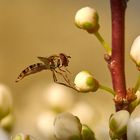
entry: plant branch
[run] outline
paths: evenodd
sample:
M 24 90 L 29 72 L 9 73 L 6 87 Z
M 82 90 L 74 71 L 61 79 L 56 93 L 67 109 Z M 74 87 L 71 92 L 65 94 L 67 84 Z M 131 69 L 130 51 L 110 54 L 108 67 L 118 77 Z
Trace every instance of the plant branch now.
M 123 109 L 127 109 L 127 108 L 123 103 L 123 102 L 126 98 L 126 93 L 127 95 L 126 89 L 125 76 L 124 59 L 124 51 L 125 47 L 124 38 L 124 34 L 125 28 L 124 30 L 125 20 L 125 14 L 126 4 L 126 0 L 110 0 L 111 6 L 112 25 L 112 54 L 111 59 L 109 64 L 109 68 L 111 73 L 113 88 L 116 93 L 116 98 L 114 99 L 116 104 L 116 111 L 122 110 Z

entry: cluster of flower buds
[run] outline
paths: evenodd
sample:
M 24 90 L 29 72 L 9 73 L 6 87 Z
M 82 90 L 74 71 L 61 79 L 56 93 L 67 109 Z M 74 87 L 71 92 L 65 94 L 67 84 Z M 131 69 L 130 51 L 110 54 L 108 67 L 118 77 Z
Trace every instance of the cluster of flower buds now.
M 53 114 L 49 116 L 46 114 L 41 115 L 39 120 L 38 127 L 44 131 L 44 135 L 46 130 L 50 129 L 50 127 L 47 127 L 43 124 L 48 124 L 48 121 L 43 121 L 47 119 L 48 120 L 54 120 L 54 133 L 56 138 L 60 140 L 96 140 L 94 132 L 86 125 L 82 125 L 78 117 L 75 116 L 70 113 L 62 113 L 58 115 L 57 115 L 55 119 L 54 118 L 55 115 Z M 127 133 L 127 136 L 128 140 L 138 140 L 140 139 L 140 135 L 139 131 L 140 129 L 140 118 L 130 119 L 130 115 L 128 111 L 125 110 L 121 110 L 111 115 L 109 122 L 110 133 L 111 139 L 121 139 L 123 135 Z M 75 16 L 75 23 L 78 28 L 85 30 L 89 33 L 96 34 L 96 37 L 98 31 L 100 27 L 99 22 L 99 17 L 97 11 L 94 9 L 89 7 L 85 7 L 79 10 L 78 10 Z M 93 92 L 97 91 L 100 87 L 99 82 L 87 71 L 80 71 L 76 76 L 74 82 L 76 90 L 80 92 Z M 50 106 L 54 109 L 62 111 L 63 109 L 68 108 L 71 106 L 73 98 L 70 95 L 69 98 L 65 98 L 65 94 L 63 94 L 62 90 L 59 91 L 58 88 L 57 87 L 57 92 L 54 89 L 53 94 L 48 95 L 47 97 L 48 101 L 47 101 Z M 0 85 L 0 114 L 1 126 L 7 124 L 6 122 L 13 119 L 9 115 L 6 120 L 2 122 L 2 118 L 3 118 L 8 115 L 8 114 L 11 110 L 11 98 L 9 95 L 9 91 L 5 91 Z M 139 69 L 140 71 L 140 36 L 138 36 L 134 41 L 131 48 L 130 53 L 131 58 L 135 62 Z M 33 140 L 33 139 L 30 135 L 18 134 L 16 136 L 12 137 L 12 140 Z M 137 99 L 130 104 L 130 109 L 134 110 L 134 109 L 140 102 L 140 91 L 136 92 Z M 110 51 L 104 42 L 101 38 L 98 40 L 102 41 L 105 46 L 106 49 Z M 58 92 L 60 92 L 60 94 L 58 94 Z M 52 128 L 51 129 L 53 132 Z
M 66 140 L 94 140 L 96 139 L 94 134 L 92 130 L 86 125 L 82 125 L 78 117 L 71 115 L 73 114 L 67 113 L 62 113 L 58 115 L 57 116 L 54 121 L 54 132 L 57 139 Z M 130 115 L 128 111 L 124 110 L 122 110 L 115 113 L 111 116 L 109 121 L 110 135 L 112 139 L 118 139 L 122 138 L 123 135 L 127 133 L 128 140 L 132 140 L 133 139 L 138 140 L 140 137 L 139 131 L 140 127 L 140 120 L 139 118 L 135 119 L 130 119 Z M 100 27 L 99 22 L 99 17 L 97 11 L 94 9 L 89 7 L 85 7 L 79 10 L 78 10 L 75 16 L 75 23 L 78 28 L 85 30 L 90 33 L 92 33 L 96 34 L 98 31 Z M 100 86 L 97 80 L 87 71 L 80 71 L 76 76 L 74 82 L 76 90 L 80 92 L 93 92 L 97 91 L 100 87 Z M 131 48 L 130 55 L 133 61 L 135 62 L 139 69 L 140 69 L 140 36 L 138 36 L 134 41 Z M 140 102 L 140 93 L 138 90 L 136 93 L 137 99 L 130 104 L 130 106 L 133 110 Z M 53 99 L 54 101 L 54 98 L 50 98 Z M 12 139 L 15 140 L 17 139 Z

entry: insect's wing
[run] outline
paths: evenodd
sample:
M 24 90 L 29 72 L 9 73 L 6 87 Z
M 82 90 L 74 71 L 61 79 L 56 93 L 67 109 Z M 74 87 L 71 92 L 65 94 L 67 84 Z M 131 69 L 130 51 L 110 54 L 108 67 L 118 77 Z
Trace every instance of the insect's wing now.
M 46 57 L 37 57 L 39 60 L 43 62 L 46 66 L 46 67 L 50 68 L 49 67 L 50 60 Z
M 37 63 L 29 66 L 21 72 L 16 81 L 17 82 L 23 79 L 24 77 L 29 75 L 32 74 L 39 72 L 46 69 L 46 66 L 44 64 L 40 63 Z
M 48 63 L 48 58 L 46 57 L 42 57 L 38 56 L 37 58 L 44 63 Z

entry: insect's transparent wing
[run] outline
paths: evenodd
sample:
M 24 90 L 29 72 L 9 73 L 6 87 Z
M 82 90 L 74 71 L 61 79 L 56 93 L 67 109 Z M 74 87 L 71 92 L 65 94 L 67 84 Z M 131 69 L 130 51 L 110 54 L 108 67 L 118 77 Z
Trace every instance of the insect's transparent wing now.
M 21 72 L 16 81 L 17 82 L 23 79 L 24 77 L 29 75 L 32 74 L 39 72 L 46 69 L 46 66 L 44 64 L 40 63 L 37 63 L 29 66 Z
M 43 57 L 39 56 L 37 58 L 44 63 L 47 64 L 49 63 L 49 61 L 47 57 Z
M 40 57 L 36 57 L 45 64 L 48 69 L 49 67 L 49 62 L 50 62 L 48 58 L 46 57 L 42 57 L 38 56 Z

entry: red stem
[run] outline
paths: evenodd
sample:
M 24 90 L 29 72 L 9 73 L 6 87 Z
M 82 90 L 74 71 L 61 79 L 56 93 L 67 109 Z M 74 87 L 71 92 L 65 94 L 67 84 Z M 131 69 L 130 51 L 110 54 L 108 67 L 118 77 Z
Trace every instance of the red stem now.
M 112 78 L 113 88 L 116 93 L 115 100 L 114 98 L 115 103 L 116 111 L 122 110 L 123 109 L 127 109 L 128 111 L 128 104 L 125 103 L 125 102 L 127 95 L 125 77 L 125 66 L 124 68 L 125 62 L 124 58 L 125 44 L 124 40 L 125 36 L 125 11 L 127 3 L 127 0 L 110 0 L 111 6 L 112 24 L 112 54 L 109 66 L 111 73 Z M 120 140 L 127 140 L 127 137 L 125 133 Z
M 123 104 L 122 103 L 124 98 L 125 100 L 126 96 L 126 87 L 125 78 L 124 61 L 124 47 L 125 49 L 124 40 L 124 30 L 125 18 L 126 0 L 110 0 L 111 6 L 112 24 L 112 53 L 111 60 L 109 64 L 109 66 L 111 73 L 113 86 L 114 90 L 116 93 L 116 111 L 118 111 L 122 109 L 124 109 L 119 103 Z

